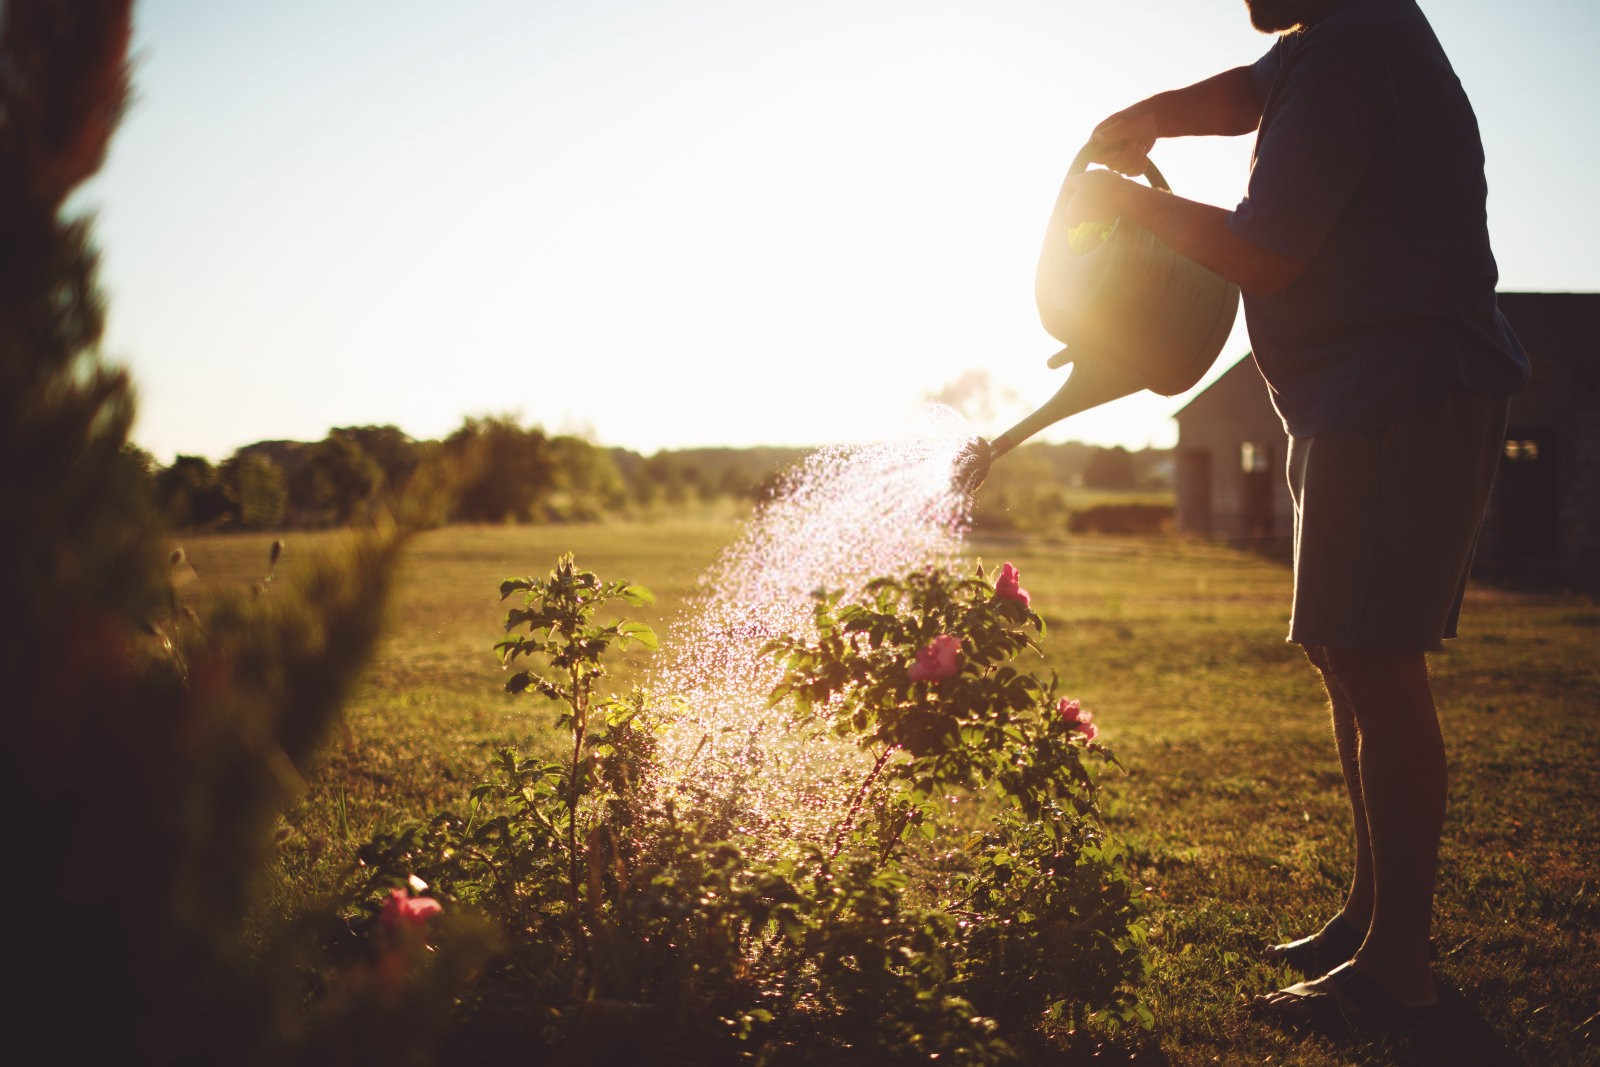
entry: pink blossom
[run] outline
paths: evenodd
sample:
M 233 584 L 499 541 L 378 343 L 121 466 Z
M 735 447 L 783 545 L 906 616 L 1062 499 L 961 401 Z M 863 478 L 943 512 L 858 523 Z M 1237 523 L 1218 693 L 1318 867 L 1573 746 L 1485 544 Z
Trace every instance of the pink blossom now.
M 1003 564 L 995 582 L 995 591 L 997 596 L 1018 601 L 1025 607 L 1029 606 L 1030 598 L 1028 591 L 1020 586 L 1020 572 L 1008 561 Z
M 1093 741 L 1098 735 L 1098 727 L 1093 721 L 1093 713 L 1087 709 L 1082 708 L 1078 700 L 1063 697 L 1058 701 L 1057 709 L 1068 728 L 1082 733 L 1087 741 Z
M 940 634 L 926 646 L 917 652 L 915 662 L 909 670 L 910 681 L 937 681 L 954 675 L 958 669 L 958 658 L 961 647 L 959 639 L 949 634 Z
M 390 931 L 422 928 L 430 917 L 441 912 L 442 907 L 437 900 L 426 896 L 410 897 L 403 889 L 393 889 L 383 904 L 380 915 L 380 923 Z

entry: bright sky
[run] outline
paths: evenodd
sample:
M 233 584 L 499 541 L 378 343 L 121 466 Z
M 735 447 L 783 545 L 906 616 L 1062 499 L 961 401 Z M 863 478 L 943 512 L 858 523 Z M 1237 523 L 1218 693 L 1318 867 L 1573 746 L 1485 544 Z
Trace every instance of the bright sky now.
M 1255 59 L 1271 42 L 1251 29 L 1242 2 L 965 0 L 941 5 L 875 0 L 775 4 L 767 0 L 482 0 L 453 4 L 382 0 L 143 0 L 136 6 L 136 99 L 103 172 L 76 200 L 96 210 L 110 310 L 106 352 L 132 366 L 143 403 L 135 438 L 165 461 L 178 451 L 218 457 L 259 438 L 320 439 L 332 425 L 395 423 L 418 438 L 445 435 L 467 414 L 514 411 L 553 430 L 588 429 L 598 441 L 641 449 L 706 444 L 815 444 L 876 438 L 929 392 L 975 367 L 1021 398 L 979 431 L 995 434 L 1058 387 L 1031 294 L 1038 243 L 1062 173 L 1096 121 L 1137 99 Z M 1590 0 L 1545 0 L 1536 14 L 1497 0 L 1423 0 L 1479 115 L 1488 158 L 1490 228 L 1505 289 L 1600 289 L 1593 58 L 1600 53 L 1600 8 Z M 1243 191 L 1249 137 L 1159 143 L 1154 156 L 1178 193 L 1231 207 Z M 1145 394 L 1071 419 L 1049 436 L 1137 446 L 1174 442 L 1176 400 Z M 1247 350 L 1241 318 L 1223 362 Z

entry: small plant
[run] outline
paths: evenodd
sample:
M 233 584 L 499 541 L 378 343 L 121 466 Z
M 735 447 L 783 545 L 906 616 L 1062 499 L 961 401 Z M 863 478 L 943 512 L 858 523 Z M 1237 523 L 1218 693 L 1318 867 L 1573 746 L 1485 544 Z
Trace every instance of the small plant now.
M 564 770 L 570 910 L 575 920 L 579 913 L 582 888 L 578 827 L 580 806 L 594 772 L 590 721 L 595 685 L 605 673 L 602 660 L 609 648 L 634 641 L 654 649 L 657 639 L 649 627 L 636 621 L 597 625 L 592 614 L 610 600 L 642 605 L 654 598 L 643 588 L 625 583 L 603 583 L 592 572 L 576 570 L 570 554 L 562 557 L 548 579 L 509 579 L 501 584 L 501 600 L 521 591 L 525 596 L 525 607 L 511 610 L 506 622 L 507 632 L 525 628 L 528 634 L 515 634 L 495 647 L 507 666 L 527 657 L 542 657 L 547 666 L 519 672 L 506 683 L 507 692 L 518 693 L 531 689 L 563 706 L 555 726 L 571 730 L 573 754 Z M 611 748 L 609 732 L 629 727 L 638 710 L 613 699 L 601 707 L 608 733 L 603 746 Z M 576 937 L 582 941 L 582 924 L 575 922 Z

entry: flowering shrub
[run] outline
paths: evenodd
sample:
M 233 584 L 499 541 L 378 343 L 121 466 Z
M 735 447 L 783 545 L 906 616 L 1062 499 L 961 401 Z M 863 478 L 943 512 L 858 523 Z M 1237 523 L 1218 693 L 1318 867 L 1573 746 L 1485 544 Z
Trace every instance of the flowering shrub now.
M 1045 627 L 1023 597 L 1014 567 L 997 583 L 936 570 L 873 581 L 855 603 L 818 593 L 814 637 L 784 636 L 767 646 L 784 670 L 771 702 L 802 738 L 831 735 L 861 749 L 860 778 L 838 796 L 830 827 L 819 837 L 774 843 L 729 836 L 713 813 L 683 810 L 645 784 L 656 754 L 655 729 L 670 707 L 644 694 L 596 698 L 609 647 L 654 636 L 634 622 L 596 623 L 595 610 L 615 601 L 641 601 L 644 591 L 582 572 L 565 556 L 548 578 L 507 581 L 503 594 L 524 593 L 525 605 L 509 611 L 502 657 L 529 665 L 507 687 L 555 701 L 572 746 L 561 763 L 503 754 L 468 806 L 376 838 L 362 850 L 363 874 L 352 895 L 378 923 L 425 921 L 430 908 L 398 887 L 420 877 L 448 913 L 478 911 L 501 929 L 501 956 L 461 998 L 467 1035 L 530 1034 L 571 1062 L 760 1063 L 1034 1062 L 1060 1053 L 1089 1031 L 1150 1018 L 1131 990 L 1143 967 L 1136 895 L 1097 819 L 1096 774 L 1115 758 L 1098 740 L 1091 715 L 1047 682 L 1012 665 Z M 458 1057 L 487 1058 L 491 1037 L 453 1049 Z M 447 954 L 449 927 L 427 931 Z

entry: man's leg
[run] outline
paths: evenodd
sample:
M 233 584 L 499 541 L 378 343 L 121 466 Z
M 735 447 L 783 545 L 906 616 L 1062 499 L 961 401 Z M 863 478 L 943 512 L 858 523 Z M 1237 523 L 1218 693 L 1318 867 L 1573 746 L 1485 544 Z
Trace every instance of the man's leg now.
M 1350 960 L 1369 929 L 1373 909 L 1374 879 L 1371 845 L 1358 761 L 1358 733 L 1352 700 L 1332 673 L 1324 646 L 1308 645 L 1303 648 L 1309 660 L 1319 670 L 1330 699 L 1331 721 L 1349 802 L 1354 836 L 1354 868 L 1343 908 L 1322 928 L 1308 937 L 1270 947 L 1268 957 L 1281 960 L 1313 977 Z
M 1370 926 L 1373 911 L 1374 889 L 1374 870 L 1370 835 L 1358 761 L 1358 730 L 1353 702 L 1327 664 L 1325 649 L 1318 648 L 1307 652 L 1321 671 L 1330 699 L 1332 726 L 1351 810 L 1354 836 L 1354 868 L 1346 899 L 1338 917 L 1351 928 L 1364 934 Z
M 1436 993 L 1429 965 L 1429 940 L 1438 851 L 1445 805 L 1446 773 L 1443 744 L 1422 651 L 1395 653 L 1369 650 L 1329 649 L 1327 656 L 1333 687 L 1347 696 L 1354 727 L 1359 794 L 1366 814 L 1372 866 L 1371 921 L 1366 938 L 1355 956 L 1355 964 L 1401 1002 L 1417 1004 L 1434 1002 Z

